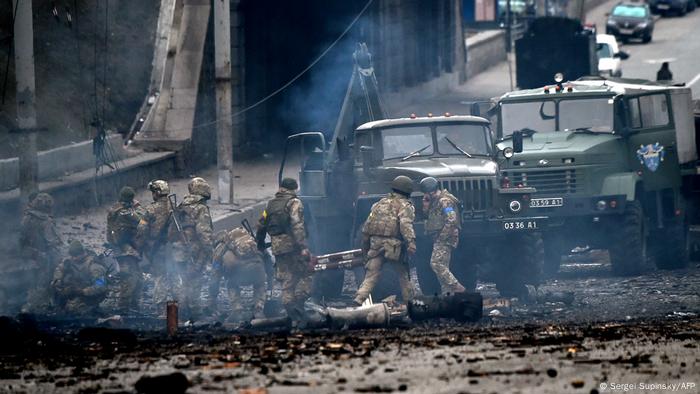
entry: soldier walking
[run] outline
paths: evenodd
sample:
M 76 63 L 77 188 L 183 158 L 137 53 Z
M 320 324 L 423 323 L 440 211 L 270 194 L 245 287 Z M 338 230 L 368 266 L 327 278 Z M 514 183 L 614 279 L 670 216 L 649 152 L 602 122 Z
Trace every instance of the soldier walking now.
M 107 294 L 106 277 L 106 269 L 97 259 L 93 253 L 87 251 L 79 241 L 72 241 L 69 248 L 69 256 L 60 263 L 53 274 L 53 279 L 50 286 L 53 293 L 57 308 L 59 313 L 77 317 L 100 315 L 99 305 L 105 298 Z
M 239 227 L 227 232 L 223 231 L 218 234 L 213 254 L 213 269 L 216 273 L 212 275 L 214 279 L 210 284 L 210 308 L 214 308 L 219 290 L 220 277 L 226 280 L 231 309 L 228 321 L 241 321 L 245 307 L 241 298 L 241 286 L 252 285 L 253 289 L 253 297 L 252 302 L 254 319 L 263 317 L 263 311 L 266 298 L 266 276 L 263 259 L 260 251 L 258 251 L 255 238 L 241 227 Z
M 170 191 L 168 183 L 162 179 L 149 182 L 148 187 L 152 194 L 153 202 L 145 208 L 137 228 L 137 242 L 140 249 L 149 262 L 148 270 L 154 278 L 153 300 L 159 311 L 164 311 L 165 303 L 170 299 L 175 298 L 171 288 L 173 282 L 172 278 L 173 274 L 168 270 L 166 249 L 171 213 L 174 207 L 171 207 L 168 198 Z
M 38 193 L 28 204 L 22 218 L 20 232 L 20 254 L 36 272 L 33 276 L 34 281 L 28 293 L 27 302 L 22 308 L 23 312 L 47 312 L 50 306 L 50 299 L 48 290 L 54 270 L 60 259 L 60 248 L 63 243 L 58 233 L 52 216 L 54 199 L 47 193 Z
M 269 201 L 260 219 L 259 226 L 256 237 L 259 245 L 265 238 L 265 234 L 269 234 L 271 238 L 271 246 L 276 262 L 276 279 L 281 282 L 282 290 L 282 302 L 289 318 L 296 324 L 303 323 L 304 319 L 304 303 L 310 294 L 313 273 L 310 263 L 310 253 L 307 246 L 302 201 L 295 195 L 299 185 L 296 180 L 291 178 L 283 178 L 278 191 L 273 199 Z
M 448 191 L 439 189 L 437 180 L 432 177 L 426 177 L 420 181 L 421 190 L 424 194 L 423 201 L 423 211 L 427 213 L 427 219 L 425 225 L 425 230 L 428 236 L 432 238 L 433 244 L 430 265 L 438 278 L 443 294 L 459 292 L 464 292 L 465 288 L 455 277 L 450 270 L 450 264 L 452 253 L 459 243 L 460 220 L 458 210 L 459 200 Z
M 118 308 L 121 313 L 126 313 L 139 310 L 139 303 L 143 282 L 143 276 L 140 266 L 140 254 L 137 250 L 137 230 L 141 216 L 136 207 L 139 203 L 134 201 L 135 193 L 133 188 L 126 186 L 121 189 L 118 202 L 109 209 L 107 216 L 107 241 L 112 252 L 119 265 L 120 273 L 120 286 L 118 304 Z
M 365 267 L 366 271 L 364 280 L 357 291 L 354 301 L 359 305 L 365 301 L 376 285 L 380 277 L 382 266 L 388 263 L 397 273 L 404 303 L 412 298 L 412 288 L 407 258 L 414 255 L 416 251 L 415 234 L 413 224 L 415 217 L 415 210 L 410 198 L 413 188 L 411 179 L 405 176 L 398 176 L 391 183 L 392 192 L 373 205 L 370 213 L 362 228 L 362 250 L 366 257 Z
M 173 259 L 179 272 L 182 283 L 182 288 L 180 301 L 183 308 L 183 315 L 191 320 L 200 319 L 201 309 L 201 294 L 204 269 L 211 263 L 213 242 L 213 226 L 209 208 L 205 202 L 211 198 L 211 188 L 204 178 L 195 177 L 188 184 L 189 193 L 179 205 L 176 212 L 177 220 L 171 221 L 169 238 L 173 244 Z

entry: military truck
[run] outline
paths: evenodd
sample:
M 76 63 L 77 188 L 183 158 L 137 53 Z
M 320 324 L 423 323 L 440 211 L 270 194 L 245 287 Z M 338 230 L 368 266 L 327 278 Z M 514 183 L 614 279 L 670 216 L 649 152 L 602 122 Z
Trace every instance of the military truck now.
M 651 256 L 660 269 L 682 268 L 688 263 L 688 229 L 698 216 L 688 211 L 698 206 L 698 152 L 693 120 L 691 92 L 688 87 L 668 85 L 642 80 L 589 77 L 563 83 L 563 75 L 557 75 L 557 82 L 540 88 L 509 92 L 497 99 L 491 111 L 497 123 L 496 131 L 499 149 L 513 148 L 515 154 L 501 166 L 502 175 L 512 184 L 537 188 L 529 203 L 531 212 L 548 216 L 547 226 L 544 230 L 545 270 L 553 274 L 558 270 L 562 256 L 579 245 L 608 250 L 614 274 L 631 275 L 640 272 Z
M 525 283 L 537 283 L 543 260 L 538 230 L 544 225 L 544 216 L 529 216 L 529 196 L 535 189 L 525 187 L 511 188 L 501 183 L 497 166 L 511 153 L 509 148 L 499 152 L 494 149 L 489 123 L 486 119 L 474 116 L 434 116 L 387 119 L 382 105 L 367 48 L 361 44 L 354 55 L 355 68 L 335 131 L 329 142 L 323 132 L 306 132 L 289 136 L 279 175 L 281 179 L 293 147 L 300 147 L 300 196 L 304 203 L 311 250 L 316 254 L 352 249 L 358 245 L 358 235 L 373 203 L 390 191 L 389 184 L 398 174 L 412 178 L 416 190 L 421 179 L 429 175 L 438 178 L 441 187 L 450 190 L 461 202 L 462 238 L 459 249 L 454 255 L 452 269 L 464 285 L 473 289 L 475 284 L 475 262 L 488 260 L 494 272 L 492 276 L 502 294 L 515 295 L 523 289 Z M 429 265 L 431 246 L 423 231 L 422 194 L 416 191 L 412 196 L 417 213 L 418 252 L 413 262 L 417 270 L 419 283 L 425 294 L 440 292 L 439 284 Z M 329 297 L 340 295 L 344 272 L 324 272 L 315 276 L 315 294 Z M 385 281 L 376 290 L 397 288 L 388 275 L 383 275 Z M 491 241 L 498 243 L 498 248 L 485 247 Z

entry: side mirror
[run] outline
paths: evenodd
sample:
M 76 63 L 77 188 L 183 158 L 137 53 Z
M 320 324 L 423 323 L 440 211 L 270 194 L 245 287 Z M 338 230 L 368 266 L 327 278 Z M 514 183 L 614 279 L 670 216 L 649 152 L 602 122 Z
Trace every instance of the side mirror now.
M 362 163 L 363 171 L 367 177 L 371 176 L 371 168 L 374 162 L 374 155 L 375 149 L 371 146 L 360 146 L 360 151 Z
M 629 58 L 630 57 L 629 53 L 628 53 L 624 51 L 620 51 L 617 53 L 615 53 L 613 57 L 618 58 L 622 59 L 620 60 L 625 60 Z
M 471 104 L 470 113 L 473 116 L 481 116 L 480 107 L 479 108 L 479 103 L 476 102 Z
M 521 153 L 523 150 L 523 136 L 522 132 L 518 130 L 519 131 L 514 131 L 512 134 L 512 141 L 513 149 L 514 153 Z

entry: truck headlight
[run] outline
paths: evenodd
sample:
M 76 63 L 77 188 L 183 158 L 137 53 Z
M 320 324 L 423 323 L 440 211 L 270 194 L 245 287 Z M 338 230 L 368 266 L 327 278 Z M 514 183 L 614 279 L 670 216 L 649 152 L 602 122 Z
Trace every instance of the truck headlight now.
M 647 27 L 647 23 L 641 23 L 637 25 L 637 29 L 645 29 Z
M 606 209 L 607 207 L 607 202 L 604 200 L 599 200 L 596 204 L 596 209 L 600 211 L 602 211 Z
M 514 213 L 521 211 L 522 207 L 521 203 L 517 200 L 514 200 L 509 203 L 509 209 Z

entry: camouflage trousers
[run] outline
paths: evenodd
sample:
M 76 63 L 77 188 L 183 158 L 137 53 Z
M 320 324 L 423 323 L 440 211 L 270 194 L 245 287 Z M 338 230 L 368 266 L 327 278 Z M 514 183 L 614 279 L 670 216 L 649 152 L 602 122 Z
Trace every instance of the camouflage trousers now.
M 262 317 L 266 299 L 266 276 L 262 261 L 257 262 L 243 263 L 227 271 L 225 275 L 231 308 L 231 318 L 239 317 L 246 308 L 241 295 L 241 287 L 245 285 L 253 285 L 253 296 L 251 302 L 253 309 L 253 316 L 257 318 Z
M 35 263 L 38 267 L 34 276 L 34 281 L 27 295 L 27 300 L 25 304 L 22 308 L 22 312 L 41 313 L 47 313 L 51 308 L 51 295 L 49 291 L 55 267 L 47 262 L 40 264 Z
M 183 318 L 193 320 L 201 317 L 201 294 L 204 283 L 204 270 L 206 266 L 211 260 L 211 252 L 204 249 L 195 247 L 191 245 L 188 247 L 177 245 L 181 247 L 174 248 L 173 257 L 175 264 L 175 270 L 179 274 L 181 286 L 178 298 Z
M 458 291 L 463 291 L 463 288 L 459 282 L 455 277 L 450 270 L 450 265 L 453 248 L 452 246 L 442 242 L 434 242 L 430 263 L 431 268 L 435 272 L 441 287 L 442 294 Z
M 308 260 L 302 256 L 297 252 L 292 252 L 275 256 L 276 262 L 276 279 L 281 283 L 282 303 L 290 318 L 297 320 L 303 312 L 303 304 L 310 295 L 312 282 L 312 273 L 308 265 Z
M 162 249 L 150 258 L 150 265 L 149 270 L 153 277 L 154 282 L 153 295 L 153 302 L 156 307 L 159 314 L 165 314 L 166 303 L 171 300 L 175 300 L 179 297 L 181 285 L 179 276 L 175 270 L 174 264 L 171 261 L 171 257 L 167 250 Z
M 366 300 L 377 284 L 380 278 L 382 268 L 385 263 L 394 269 L 398 277 L 403 299 L 405 303 L 413 297 L 413 290 L 410 278 L 409 266 L 406 262 L 400 261 L 387 260 L 382 254 L 369 258 L 365 264 L 365 276 L 363 281 L 358 290 L 354 299 L 356 303 L 360 304 Z M 370 256 L 374 253 L 370 250 Z
M 133 310 L 138 311 L 140 298 L 143 287 L 143 276 L 139 264 L 139 259 L 133 256 L 125 256 L 117 258 L 120 270 L 119 277 L 120 284 L 119 289 L 118 307 L 120 311 L 125 312 Z

